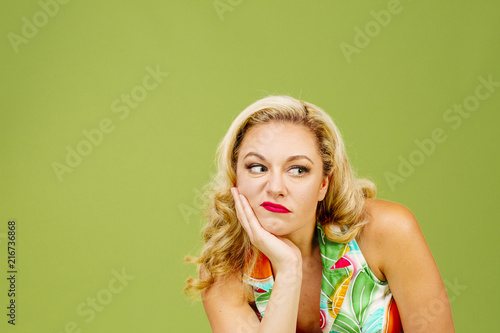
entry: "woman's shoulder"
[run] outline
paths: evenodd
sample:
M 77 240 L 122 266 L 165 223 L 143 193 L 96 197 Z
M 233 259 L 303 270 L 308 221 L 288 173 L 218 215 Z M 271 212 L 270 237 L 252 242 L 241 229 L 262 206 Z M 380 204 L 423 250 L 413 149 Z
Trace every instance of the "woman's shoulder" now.
M 384 238 L 391 237 L 389 238 L 404 236 L 408 233 L 412 233 L 418 227 L 418 223 L 413 213 L 408 208 L 401 204 L 386 200 L 369 198 L 365 202 L 365 209 L 368 215 L 368 223 L 362 228 L 362 233 L 367 235 L 364 237 L 379 239 L 382 235 Z
M 381 280 L 386 280 L 384 272 L 384 268 L 393 257 L 396 252 L 403 251 L 405 246 L 410 242 L 414 241 L 416 237 L 423 237 L 417 221 L 410 209 L 398 203 L 379 199 L 367 199 L 364 206 L 368 216 L 368 221 L 363 227 L 360 233 L 356 239 L 366 260 L 374 274 Z
M 374 274 L 378 277 L 377 273 L 387 282 L 389 286 L 403 320 L 405 328 L 414 329 L 421 331 L 423 327 L 421 318 L 425 318 L 424 322 L 427 327 L 432 327 L 432 331 L 447 332 L 454 332 L 451 311 L 443 282 L 439 270 L 424 236 L 414 215 L 408 208 L 400 204 L 388 201 L 369 199 L 366 203 L 366 211 L 370 215 L 368 223 L 364 225 L 360 236 L 361 240 L 358 244 Z M 429 317 L 429 304 L 439 304 L 440 313 Z

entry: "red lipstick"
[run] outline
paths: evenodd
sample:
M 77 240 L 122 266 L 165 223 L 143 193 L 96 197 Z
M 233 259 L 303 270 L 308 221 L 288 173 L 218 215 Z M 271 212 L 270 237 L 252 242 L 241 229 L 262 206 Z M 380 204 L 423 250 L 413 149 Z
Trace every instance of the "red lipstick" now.
M 285 207 L 281 205 L 265 201 L 267 202 L 263 202 L 260 206 L 261 206 L 267 210 L 272 212 L 279 213 L 290 213 L 290 211 Z

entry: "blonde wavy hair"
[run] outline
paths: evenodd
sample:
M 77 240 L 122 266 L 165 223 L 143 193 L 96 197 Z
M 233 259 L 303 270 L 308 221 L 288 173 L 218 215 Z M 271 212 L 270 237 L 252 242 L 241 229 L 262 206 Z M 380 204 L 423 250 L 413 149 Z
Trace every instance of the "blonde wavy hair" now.
M 268 96 L 253 103 L 239 114 L 226 133 L 217 150 L 217 173 L 206 187 L 205 194 L 205 214 L 206 223 L 202 231 L 204 244 L 199 257 L 185 257 L 186 261 L 198 264 L 199 279 L 187 278 L 184 292 L 192 296 L 214 284 L 216 278 L 225 278 L 232 274 L 237 274 L 243 282 L 244 273 L 252 270 L 259 252 L 251 243 L 246 233 L 237 219 L 234 201 L 230 189 L 236 185 L 236 163 L 241 142 L 247 130 L 253 126 L 275 121 L 304 125 L 315 134 L 323 163 L 323 172 L 330 180 L 325 198 L 318 204 L 316 213 L 317 221 L 324 226 L 325 234 L 330 240 L 341 243 L 349 242 L 358 235 L 362 228 L 368 221 L 364 206 L 365 199 L 376 196 L 375 184 L 369 180 L 356 178 L 348 160 L 341 134 L 328 114 L 315 105 L 287 96 Z M 252 299 L 251 295 L 247 293 L 247 298 Z M 271 138 L 262 138 L 263 141 Z

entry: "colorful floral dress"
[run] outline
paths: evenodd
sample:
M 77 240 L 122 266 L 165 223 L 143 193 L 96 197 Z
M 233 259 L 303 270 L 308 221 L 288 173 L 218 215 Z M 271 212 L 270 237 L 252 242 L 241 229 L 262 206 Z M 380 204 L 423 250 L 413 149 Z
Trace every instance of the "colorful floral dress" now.
M 346 244 L 333 242 L 326 237 L 323 226 L 317 223 L 318 238 L 323 265 L 323 275 L 321 289 L 320 314 L 320 326 L 323 332 L 354 333 L 358 332 L 369 333 L 398 333 L 403 332 L 397 307 L 387 283 L 378 279 L 371 271 L 355 240 Z M 261 254 L 251 275 L 246 275 L 244 280 L 254 288 L 255 304 L 262 317 L 263 316 L 272 291 L 274 281 L 270 262 L 266 256 Z

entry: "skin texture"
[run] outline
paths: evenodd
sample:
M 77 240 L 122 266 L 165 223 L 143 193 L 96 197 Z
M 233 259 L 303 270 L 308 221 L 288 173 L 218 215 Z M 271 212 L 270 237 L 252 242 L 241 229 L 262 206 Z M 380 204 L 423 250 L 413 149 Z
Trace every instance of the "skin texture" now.
M 315 215 L 317 203 L 324 198 L 330 180 L 322 174 L 322 164 L 314 136 L 305 126 L 272 122 L 252 127 L 246 134 L 241 145 L 237 162 L 237 185 L 232 191 L 239 220 L 253 244 L 270 259 L 275 277 L 273 292 L 264 317 L 261 323 L 247 302 L 236 274 L 223 279 L 219 278 L 213 286 L 202 293 L 203 303 L 213 332 L 319 332 L 319 302 L 322 266 L 318 243 L 315 237 Z M 454 332 L 449 303 L 438 269 L 416 220 L 412 213 L 402 205 L 378 199 L 367 199 L 365 207 L 370 216 L 370 221 L 363 229 L 357 240 L 370 268 L 379 279 L 387 281 L 399 308 L 405 332 Z M 260 206 L 265 200 L 285 206 L 291 212 L 284 214 L 271 212 Z

